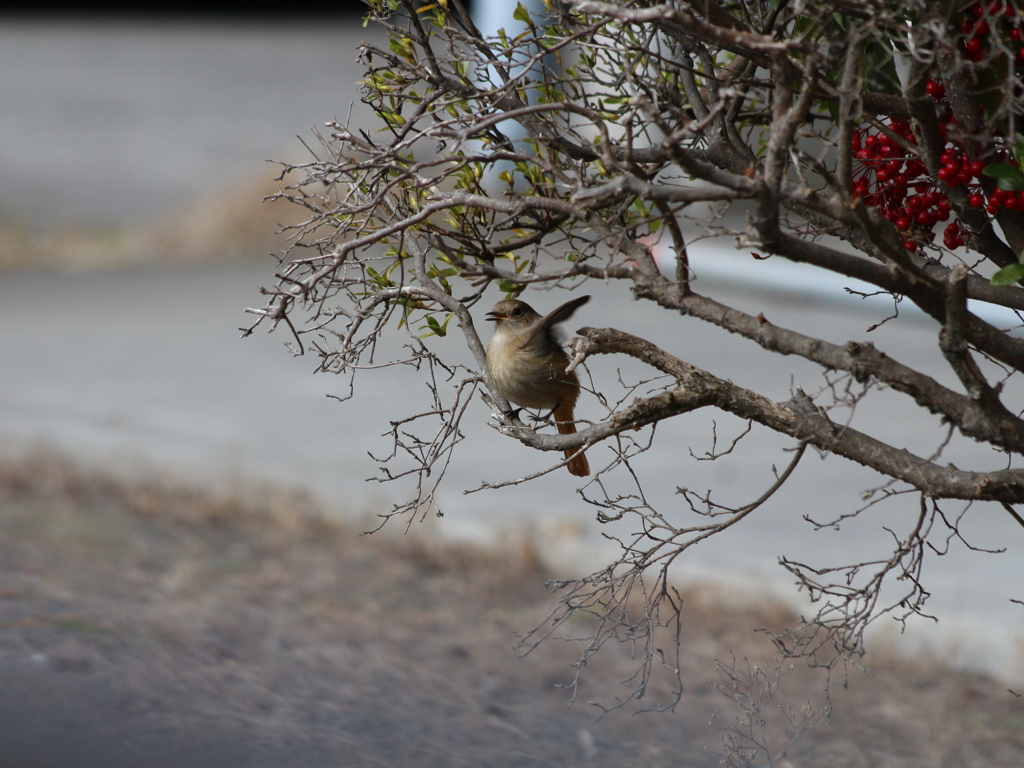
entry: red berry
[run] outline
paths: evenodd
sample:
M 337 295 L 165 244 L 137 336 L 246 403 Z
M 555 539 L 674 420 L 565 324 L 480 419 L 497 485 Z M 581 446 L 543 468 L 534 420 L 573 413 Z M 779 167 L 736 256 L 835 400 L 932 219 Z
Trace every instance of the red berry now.
M 968 198 L 969 205 L 973 207 L 979 208 L 983 206 L 985 202 L 984 195 L 977 193 L 972 193 Z
M 984 48 L 982 40 L 975 37 L 973 37 L 966 40 L 965 45 L 968 54 L 972 56 L 980 55 Z
M 983 37 L 987 35 L 989 31 L 989 26 L 987 21 L 982 17 L 974 26 L 973 31 L 974 37 Z
M 879 183 L 884 183 L 888 182 L 890 178 L 890 174 L 887 168 L 880 168 L 876 173 L 876 178 Z
M 908 179 L 906 173 L 898 173 L 893 179 L 894 184 L 898 187 L 903 188 L 907 187 Z
M 1009 35 L 1012 40 L 1019 42 L 1024 38 L 1024 35 L 1019 27 L 1015 27 L 1010 30 Z
M 906 230 L 910 228 L 911 222 L 909 218 L 905 216 L 899 216 L 894 223 L 896 227 L 900 230 Z
M 1001 205 L 998 201 L 990 200 L 985 207 L 986 211 L 991 215 L 995 215 L 998 211 Z
M 1020 201 L 1017 196 L 1012 196 L 1007 199 L 1003 201 L 1003 206 L 1008 210 L 1012 211 L 1016 211 L 1021 210 Z
M 926 227 L 931 226 L 934 222 L 932 214 L 927 211 L 919 211 L 916 216 L 916 222 L 920 225 Z
M 983 174 L 986 164 L 979 160 L 977 160 L 970 163 L 969 166 L 970 171 L 973 177 L 980 178 Z
M 1024 60 L 1024 48 L 1021 48 L 1018 53 L 1018 57 L 1023 60 Z
M 957 163 L 950 163 L 939 169 L 937 173 L 938 178 L 951 187 L 957 187 L 961 182 L 962 167 Z M 935 201 L 929 204 L 934 205 Z M 971 179 L 968 176 L 968 181 Z
M 908 251 L 913 252 L 917 250 L 917 243 L 911 240 L 905 240 L 903 243 L 903 247 Z

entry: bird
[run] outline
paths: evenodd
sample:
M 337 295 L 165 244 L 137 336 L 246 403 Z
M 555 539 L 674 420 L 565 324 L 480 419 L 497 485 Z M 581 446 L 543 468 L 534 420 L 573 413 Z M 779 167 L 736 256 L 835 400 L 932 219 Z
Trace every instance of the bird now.
M 550 410 L 560 434 L 573 434 L 577 432 L 574 421 L 574 408 L 581 390 L 576 372 L 566 371 L 570 358 L 556 336 L 555 326 L 569 319 L 577 309 L 591 299 L 588 294 L 564 303 L 543 317 L 528 304 L 520 300 L 505 300 L 498 302 L 486 316 L 486 320 L 495 322 L 495 330 L 486 350 L 487 367 L 494 386 L 504 398 L 519 406 L 533 409 Z M 578 449 L 564 451 L 568 470 L 573 476 L 586 477 L 591 473 L 586 454 Z

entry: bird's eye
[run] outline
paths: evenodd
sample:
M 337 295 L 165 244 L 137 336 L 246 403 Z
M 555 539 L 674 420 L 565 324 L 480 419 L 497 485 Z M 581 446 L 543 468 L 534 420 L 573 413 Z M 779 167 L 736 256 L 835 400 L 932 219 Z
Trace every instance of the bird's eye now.
M 518 307 L 513 310 L 512 315 L 515 317 L 520 317 L 523 313 L 523 309 Z

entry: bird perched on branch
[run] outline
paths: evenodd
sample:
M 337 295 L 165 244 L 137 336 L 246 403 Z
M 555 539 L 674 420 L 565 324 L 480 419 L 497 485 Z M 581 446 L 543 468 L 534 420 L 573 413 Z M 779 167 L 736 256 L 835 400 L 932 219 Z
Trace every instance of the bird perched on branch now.
M 569 319 L 575 311 L 589 300 L 591 296 L 581 296 L 560 306 L 543 317 L 525 302 L 517 300 L 500 301 L 487 316 L 487 320 L 496 322 L 495 330 L 487 349 L 487 365 L 492 380 L 499 393 L 514 404 L 531 409 L 550 410 L 560 434 L 575 434 L 574 411 L 580 387 L 576 373 L 566 371 L 570 359 L 555 333 L 555 326 Z M 584 477 L 590 474 L 589 462 L 582 451 L 566 450 L 567 467 L 573 476 Z

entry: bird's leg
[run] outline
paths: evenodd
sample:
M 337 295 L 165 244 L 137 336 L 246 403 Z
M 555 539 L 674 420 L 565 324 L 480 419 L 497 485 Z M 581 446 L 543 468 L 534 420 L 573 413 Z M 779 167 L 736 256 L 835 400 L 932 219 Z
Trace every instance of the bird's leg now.
M 532 420 L 537 423 L 543 422 L 550 423 L 558 423 L 554 421 L 554 413 L 561 407 L 562 403 L 558 402 L 546 415 L 531 415 Z

